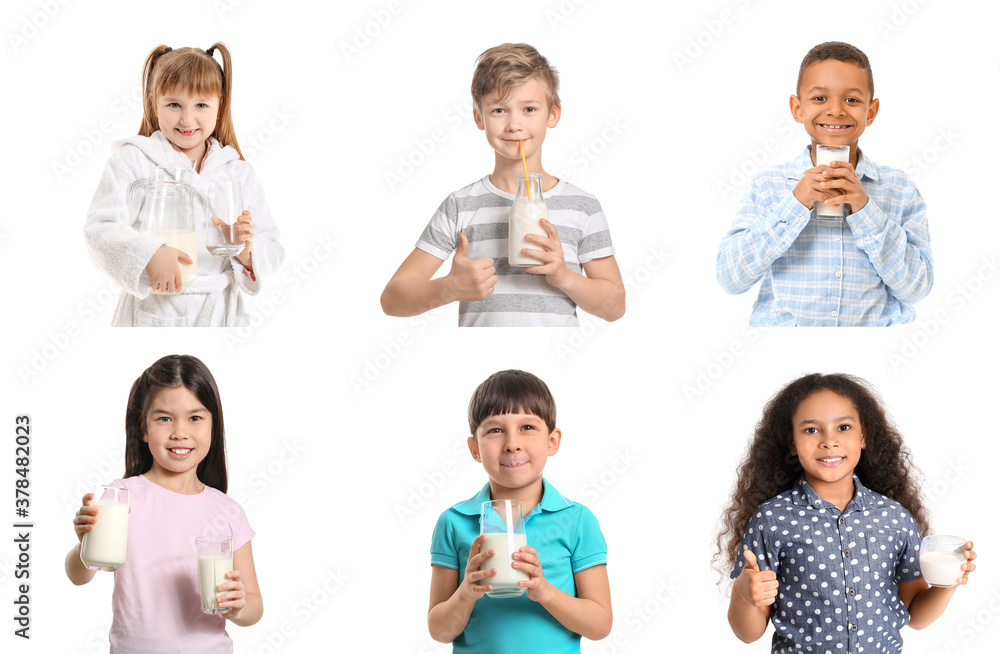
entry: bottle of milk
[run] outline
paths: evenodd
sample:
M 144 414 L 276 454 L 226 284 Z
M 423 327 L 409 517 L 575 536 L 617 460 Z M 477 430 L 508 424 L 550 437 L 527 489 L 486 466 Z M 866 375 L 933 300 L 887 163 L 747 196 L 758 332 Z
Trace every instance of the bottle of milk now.
M 541 249 L 538 245 L 525 240 L 525 234 L 532 234 L 546 238 L 546 234 L 539 221 L 548 218 L 548 210 L 543 200 L 541 186 L 541 173 L 518 174 L 518 187 L 516 196 L 509 215 L 508 243 L 508 260 L 510 265 L 526 267 L 541 265 L 542 261 L 521 254 L 522 248 Z
M 850 146 L 837 146 L 817 144 L 815 153 L 816 165 L 830 165 L 833 161 L 849 162 Z M 848 212 L 848 206 L 844 204 L 833 206 L 817 201 L 814 206 L 815 210 L 815 216 L 817 220 L 836 220 L 844 218 Z

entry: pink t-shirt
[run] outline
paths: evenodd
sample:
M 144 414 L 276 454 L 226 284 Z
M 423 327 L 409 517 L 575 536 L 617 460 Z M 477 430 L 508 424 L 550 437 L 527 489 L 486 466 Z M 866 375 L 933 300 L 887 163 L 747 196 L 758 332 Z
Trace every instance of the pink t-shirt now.
M 139 652 L 153 654 L 180 652 L 233 653 L 233 643 L 225 631 L 225 619 L 220 615 L 202 614 L 197 577 L 197 560 L 195 538 L 201 536 L 232 537 L 234 552 L 249 542 L 254 534 L 241 507 L 225 494 L 208 486 L 198 495 L 176 494 L 140 476 L 115 481 L 112 485 L 128 489 L 130 509 L 126 561 L 116 572 L 113 596 L 113 621 L 110 634 L 111 652 L 121 654 Z

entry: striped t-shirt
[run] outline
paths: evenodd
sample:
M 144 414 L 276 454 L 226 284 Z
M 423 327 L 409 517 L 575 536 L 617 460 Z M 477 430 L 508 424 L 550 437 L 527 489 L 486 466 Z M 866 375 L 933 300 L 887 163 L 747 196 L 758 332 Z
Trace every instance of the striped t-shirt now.
M 558 289 L 549 285 L 544 276 L 529 273 L 508 263 L 508 228 L 509 212 L 515 196 L 495 188 L 487 176 L 448 196 L 435 213 L 416 244 L 417 248 L 443 260 L 447 259 L 458 246 L 460 233 L 465 233 L 469 243 L 468 259 L 493 258 L 498 281 L 493 293 L 483 301 L 459 302 L 459 326 L 578 326 L 575 303 Z M 598 199 L 561 179 L 543 198 L 548 210 L 549 220 L 556 228 L 563 246 L 565 262 L 569 269 L 582 274 L 582 264 L 595 259 L 611 256 L 614 252 L 606 220 Z

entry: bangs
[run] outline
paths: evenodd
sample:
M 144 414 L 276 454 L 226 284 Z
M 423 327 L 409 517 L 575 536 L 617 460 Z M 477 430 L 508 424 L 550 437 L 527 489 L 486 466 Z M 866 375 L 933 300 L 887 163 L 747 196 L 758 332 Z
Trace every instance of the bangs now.
M 469 405 L 469 424 L 471 433 L 475 435 L 480 424 L 491 416 L 517 413 L 534 415 L 543 420 L 550 431 L 555 429 L 556 411 L 554 400 L 548 388 L 542 380 L 532 374 L 517 370 L 510 370 L 496 373 L 481 384 L 474 393 Z
M 176 50 L 163 56 L 157 64 L 153 86 L 154 97 L 160 97 L 176 89 L 184 89 L 196 96 L 222 97 L 222 72 L 218 64 L 205 54 L 186 48 L 189 52 Z M 169 56 L 176 51 L 178 56 Z

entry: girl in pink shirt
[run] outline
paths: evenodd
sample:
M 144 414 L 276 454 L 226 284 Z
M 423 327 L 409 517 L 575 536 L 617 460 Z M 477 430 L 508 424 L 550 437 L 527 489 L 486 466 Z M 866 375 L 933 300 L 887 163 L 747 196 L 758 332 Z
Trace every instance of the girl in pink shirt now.
M 254 535 L 240 506 L 226 495 L 227 483 L 223 416 L 219 392 L 212 374 L 198 358 L 184 355 L 164 356 L 144 372 L 132 386 L 126 412 L 125 478 L 111 484 L 129 490 L 129 521 L 125 562 L 115 572 L 111 652 L 166 652 L 187 651 L 231 653 L 234 647 L 224 629 L 227 620 L 244 627 L 259 622 L 263 611 L 250 542 Z M 225 574 L 227 580 L 216 587 L 218 607 L 230 611 L 219 616 L 202 613 L 198 577 L 195 537 L 233 538 L 233 570 Z M 97 573 L 82 562 L 79 542 L 66 556 L 65 569 L 73 584 L 87 584 Z M 86 494 L 73 522 L 79 540 L 101 519 L 91 494 Z

